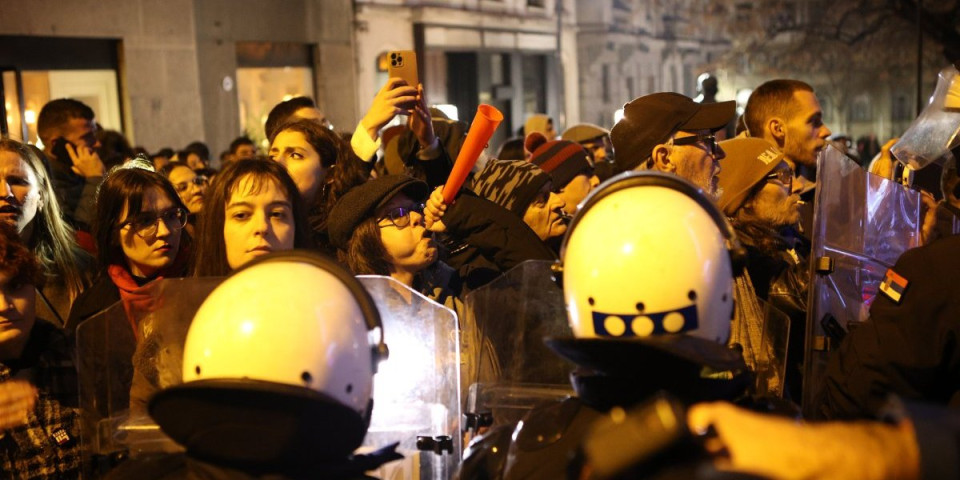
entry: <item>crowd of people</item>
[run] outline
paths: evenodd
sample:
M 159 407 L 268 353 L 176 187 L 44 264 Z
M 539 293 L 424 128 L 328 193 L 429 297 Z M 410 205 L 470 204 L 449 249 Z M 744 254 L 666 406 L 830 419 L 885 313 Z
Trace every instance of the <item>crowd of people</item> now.
M 270 146 L 263 152 L 246 136 L 233 140 L 214 169 L 208 148 L 199 142 L 149 155 L 99 131 L 93 110 L 76 99 L 56 99 L 43 106 L 36 125 L 44 148 L 0 138 L 0 470 L 15 478 L 75 478 L 81 474 L 80 430 L 75 345 L 78 327 L 118 302 L 130 308 L 127 343 L 142 341 L 133 310 L 143 307 L 146 287 L 165 278 L 227 277 L 278 251 L 317 251 L 353 275 L 385 275 L 465 316 L 463 297 L 527 260 L 563 261 L 570 276 L 574 231 L 593 230 L 596 253 L 564 284 L 574 337 L 628 338 L 694 336 L 700 340 L 689 348 L 739 353 L 746 371 L 767 376 L 746 394 L 775 396 L 781 409 L 800 417 L 812 243 L 800 210 L 813 199 L 817 162 L 831 135 L 813 88 L 798 80 L 771 80 L 756 88 L 738 119 L 734 102 L 699 102 L 678 93 L 653 93 L 626 102 L 622 119 L 610 130 L 591 124 L 572 125 L 558 135 L 554 121 L 545 115 L 532 115 L 518 136 L 481 158 L 453 202 L 444 202 L 443 190 L 469 126 L 429 107 L 421 88 L 392 78 L 384 85 L 353 133 L 337 134 L 313 100 L 301 96 L 276 104 L 263 126 Z M 853 330 L 832 358 L 817 410 L 825 419 L 877 419 L 889 394 L 926 404 L 951 405 L 960 389 L 956 286 L 943 281 L 956 271 L 956 236 L 933 241 L 933 232 L 924 232 L 929 245 L 908 253 L 891 271 L 905 278 L 899 295 L 881 292 L 871 311 L 876 325 Z M 785 465 L 768 466 L 777 456 L 758 453 L 770 447 L 753 435 L 792 436 L 783 447 L 803 450 L 796 438 L 894 438 L 895 470 L 857 473 L 857 462 L 822 463 L 835 477 L 906 478 L 943 471 L 944 455 L 955 465 L 960 455 L 956 449 L 927 450 L 920 432 L 908 423 L 825 424 L 807 429 L 720 404 L 700 404 L 691 411 L 691 429 L 713 424 L 734 466 L 769 476 L 794 476 Z M 787 314 L 791 326 L 785 373 L 768 373 L 760 302 L 767 302 Z M 663 249 L 641 252 L 647 263 L 633 265 L 656 279 L 647 286 L 627 273 L 633 251 L 601 252 L 605 239 L 642 238 Z M 632 189 L 645 182 L 683 194 L 684 201 L 664 194 L 654 203 L 636 196 L 611 204 L 622 184 Z M 636 405 L 650 392 L 675 384 L 655 375 L 636 398 L 584 403 L 597 411 Z M 699 280 L 678 292 L 668 291 L 675 270 L 697 273 Z M 893 171 L 889 143 L 873 162 L 872 171 Z M 731 397 L 677 390 L 688 404 Z M 952 192 L 937 192 L 948 213 L 960 211 Z M 614 212 L 602 225 L 588 219 L 603 207 Z M 625 385 L 646 380 L 607 372 Z M 637 207 L 654 205 L 660 216 L 639 214 Z M 737 125 L 735 137 L 726 138 L 727 125 Z M 698 233 L 686 251 L 684 235 Z M 407 123 L 387 127 L 400 114 Z M 591 282 L 602 287 L 583 295 Z

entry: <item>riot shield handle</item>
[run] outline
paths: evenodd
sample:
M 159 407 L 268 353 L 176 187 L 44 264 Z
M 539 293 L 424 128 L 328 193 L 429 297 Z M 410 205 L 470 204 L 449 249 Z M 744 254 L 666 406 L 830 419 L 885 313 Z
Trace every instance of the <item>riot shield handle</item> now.
M 416 448 L 421 451 L 431 451 L 437 455 L 441 455 L 445 452 L 451 454 L 453 453 L 453 440 L 451 436 L 442 435 L 433 437 L 427 436 L 417 436 Z

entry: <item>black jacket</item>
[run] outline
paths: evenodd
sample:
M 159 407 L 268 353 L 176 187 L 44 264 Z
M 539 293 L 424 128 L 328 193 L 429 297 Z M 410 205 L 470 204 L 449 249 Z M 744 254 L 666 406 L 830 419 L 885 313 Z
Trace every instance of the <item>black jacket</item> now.
M 516 215 L 494 203 L 464 191 L 447 210 L 443 218 L 448 234 L 445 244 L 450 250 L 446 263 L 457 270 L 466 291 L 478 288 L 525 260 L 556 260 L 556 254 Z
M 956 281 L 960 266 L 960 236 L 951 236 L 923 247 L 907 251 L 900 257 L 892 270 L 908 282 L 898 303 L 882 292 L 877 295 L 870 309 L 870 319 L 846 335 L 839 349 L 830 358 L 824 386 L 817 403 L 818 413 L 828 418 L 856 418 L 873 416 L 882 408 L 890 392 L 907 399 L 943 405 L 960 406 L 960 287 L 960 282 Z
M 789 231 L 785 237 L 775 230 L 741 224 L 736 226 L 737 237 L 748 252 L 747 269 L 757 296 L 788 316 L 790 320 L 790 336 L 788 340 L 786 384 L 790 398 L 798 402 L 802 397 L 802 372 L 807 315 L 807 302 L 810 274 L 808 261 L 809 247 Z M 796 256 L 791 255 L 788 250 L 793 246 Z
M 91 286 L 86 289 L 78 296 L 74 302 L 64 328 L 70 335 L 75 334 L 78 326 L 85 320 L 101 312 L 121 300 L 118 288 L 106 273 L 102 273 Z

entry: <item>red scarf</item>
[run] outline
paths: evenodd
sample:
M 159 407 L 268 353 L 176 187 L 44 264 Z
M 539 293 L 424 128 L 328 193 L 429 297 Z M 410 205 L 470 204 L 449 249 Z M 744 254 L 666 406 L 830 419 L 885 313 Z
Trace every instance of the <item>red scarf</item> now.
M 139 320 L 159 307 L 158 300 L 153 291 L 156 280 L 160 280 L 164 277 L 159 276 L 142 286 L 138 285 L 128 270 L 122 265 L 113 264 L 108 266 L 107 272 L 113 283 L 117 286 L 129 324 L 138 343 L 140 339 L 140 334 L 138 326 Z

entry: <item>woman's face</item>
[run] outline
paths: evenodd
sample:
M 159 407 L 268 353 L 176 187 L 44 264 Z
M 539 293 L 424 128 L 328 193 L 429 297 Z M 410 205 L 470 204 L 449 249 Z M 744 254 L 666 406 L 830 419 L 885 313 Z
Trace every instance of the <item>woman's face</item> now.
M 161 270 L 171 265 L 177 256 L 183 223 L 179 220 L 177 204 L 158 186 L 145 192 L 140 212 L 129 212 L 129 204 L 125 205 L 119 224 L 120 243 L 130 271 L 135 276 L 146 278 L 154 277 Z
M 277 134 L 270 149 L 269 155 L 270 159 L 279 162 L 285 167 L 295 183 L 306 205 L 312 204 L 327 172 L 327 168 L 323 167 L 320 156 L 308 142 L 302 133 L 290 130 L 285 130 Z
M 231 269 L 235 269 L 259 256 L 275 251 L 290 250 L 294 248 L 295 228 L 291 201 L 278 186 L 276 181 L 268 179 L 257 181 L 250 175 L 241 179 L 232 190 L 225 208 L 224 228 L 223 232 L 227 261 Z
M 5 150 L 0 150 L 0 220 L 16 227 L 18 232 L 22 232 L 32 222 L 41 206 L 41 201 L 39 181 L 35 173 L 18 154 Z
M 197 182 L 197 175 L 193 170 L 186 166 L 177 166 L 170 171 L 169 178 L 183 203 L 191 213 L 198 213 L 202 210 L 203 198 L 206 187 L 206 181 Z
M 30 332 L 35 322 L 35 305 L 36 291 L 33 284 L 13 285 L 7 272 L 0 271 L 0 345 L 4 345 L 10 342 L 22 341 Z
M 378 225 L 381 241 L 387 253 L 388 260 L 397 271 L 418 272 L 429 266 L 437 259 L 438 253 L 435 243 L 426 230 L 422 213 L 413 210 L 418 208 L 420 204 L 412 200 L 403 193 L 399 193 L 377 211 Z M 397 223 L 407 225 L 402 227 L 396 226 Z

